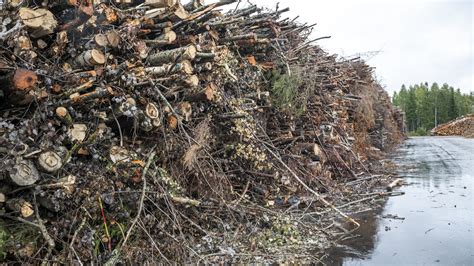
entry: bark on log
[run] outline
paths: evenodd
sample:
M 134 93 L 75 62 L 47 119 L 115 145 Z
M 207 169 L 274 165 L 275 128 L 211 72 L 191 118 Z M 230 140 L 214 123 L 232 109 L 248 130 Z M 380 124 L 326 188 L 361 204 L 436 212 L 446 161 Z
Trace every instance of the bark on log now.
M 223 38 L 219 40 L 219 43 L 225 43 L 237 41 L 253 41 L 253 42 L 257 41 L 257 35 L 255 34 L 244 34 L 246 35 L 241 35 L 229 37 L 227 38 Z
M 146 4 L 152 7 L 157 8 L 168 8 L 173 6 L 177 4 L 178 1 L 176 0 L 145 0 L 145 4 Z
M 92 1 L 84 1 L 84 3 L 80 5 L 76 12 L 76 18 L 73 20 L 66 23 L 65 24 L 58 27 L 58 31 L 68 31 L 76 29 L 81 25 L 88 21 L 92 16 L 94 13 L 94 9 Z
M 198 39 L 195 35 L 191 35 L 185 34 L 187 35 L 182 35 L 178 36 L 176 40 L 172 43 L 175 44 L 176 44 L 180 46 L 195 45 L 198 43 Z
M 244 9 L 242 9 L 239 11 L 234 15 L 232 15 L 236 18 L 241 17 L 248 16 L 254 13 L 259 11 L 259 8 L 255 5 Z
M 210 20 L 213 19 L 223 16 L 221 12 L 216 10 L 214 10 L 200 17 L 195 20 L 196 23 L 205 23 Z
M 20 159 L 16 163 L 10 171 L 9 177 L 12 182 L 19 186 L 29 186 L 35 184 L 39 179 L 39 173 L 34 164 L 33 161 Z
M 94 91 L 88 93 L 82 94 L 77 93 L 70 96 L 70 100 L 71 99 L 73 104 L 77 104 L 82 103 L 107 96 L 107 95 L 111 95 L 110 91 L 107 89 L 99 88 Z
M 148 58 L 148 62 L 152 65 L 158 65 L 168 63 L 172 63 L 178 60 L 179 59 L 180 61 L 185 60 L 192 60 L 195 58 L 197 50 L 195 46 L 194 45 L 190 45 L 190 46 L 178 48 L 171 50 L 163 51 L 149 56 Z
M 163 13 L 154 18 L 153 19 L 158 22 L 168 21 L 175 22 L 183 21 L 189 17 L 189 14 L 179 2 L 173 6 L 169 8 L 167 8 L 168 12 Z
M 68 111 L 65 107 L 57 107 L 55 111 L 56 115 L 62 120 L 64 121 L 69 125 L 73 124 L 72 123 L 72 118 Z
M 237 2 L 237 0 L 221 0 L 221 1 L 211 4 L 201 6 L 201 7 L 195 9 L 192 13 L 194 14 L 200 12 L 209 8 L 213 9 L 216 8 L 226 5 L 228 5 Z
M 184 61 L 174 64 L 166 64 L 161 66 L 155 67 L 151 67 L 145 68 L 145 72 L 160 77 L 160 76 L 164 76 L 170 74 L 182 73 L 188 75 L 193 73 L 193 69 L 192 65 L 188 60 L 184 60 Z
M 171 31 L 164 33 L 155 39 L 151 40 L 145 40 L 145 43 L 154 46 L 158 46 L 167 45 L 172 43 L 176 40 L 177 36 L 175 32 L 174 31 Z
M 198 35 L 200 34 L 209 32 L 210 35 L 211 27 L 209 25 L 205 24 L 206 25 L 201 25 L 198 27 L 191 28 L 193 29 L 187 34 L 191 34 Z
M 205 89 L 198 93 L 188 96 L 185 98 L 187 101 L 196 102 L 200 101 L 209 102 L 213 101 L 215 98 L 215 94 L 217 91 L 217 87 L 214 83 L 210 83 Z
M 185 10 L 189 11 L 187 12 L 192 12 L 192 11 L 201 7 L 204 5 L 204 0 L 191 0 L 190 2 L 185 5 L 184 6 Z
M 211 26 L 211 28 L 220 28 L 225 27 L 232 24 L 240 23 L 246 20 L 244 20 L 244 18 L 239 17 L 241 18 L 236 18 L 228 20 L 220 21 L 207 24 Z
M 95 78 L 93 78 L 76 87 L 72 88 L 67 88 L 65 93 L 63 94 L 66 96 L 71 96 L 71 95 L 85 91 L 92 87 L 93 87 Z M 80 81 L 82 79 L 81 77 Z M 91 74 L 93 74 L 92 72 Z
M 149 20 L 152 22 L 147 23 L 148 21 L 144 23 L 142 23 L 141 28 L 144 29 L 159 30 L 159 29 L 163 30 L 167 28 L 171 28 L 173 25 L 173 23 L 169 21 L 167 21 L 159 23 L 153 23 L 153 20 Z
M 167 21 L 160 19 L 164 17 L 168 9 L 166 8 L 153 8 L 155 9 L 147 10 L 145 13 L 145 19 L 150 19 L 156 22 L 165 22 Z
M 216 54 L 211 52 L 212 53 L 208 53 L 198 52 L 196 55 L 197 58 L 202 59 L 213 60 L 216 56 Z

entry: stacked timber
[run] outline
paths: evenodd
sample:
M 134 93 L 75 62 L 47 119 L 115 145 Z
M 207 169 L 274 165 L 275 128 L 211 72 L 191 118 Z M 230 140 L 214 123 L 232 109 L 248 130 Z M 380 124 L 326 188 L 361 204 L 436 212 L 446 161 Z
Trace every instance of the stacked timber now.
M 465 116 L 438 126 L 431 131 L 432 135 L 443 136 L 462 136 L 472 138 L 474 137 L 474 113 L 469 115 Z

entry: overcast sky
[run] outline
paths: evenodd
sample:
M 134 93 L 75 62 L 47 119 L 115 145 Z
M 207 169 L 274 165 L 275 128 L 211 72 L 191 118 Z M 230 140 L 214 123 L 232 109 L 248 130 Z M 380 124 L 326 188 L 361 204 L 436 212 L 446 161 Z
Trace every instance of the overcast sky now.
M 278 1 L 281 8 L 290 7 L 291 11 L 285 16 L 293 17 L 300 15 L 299 22 L 318 23 L 313 33 L 314 37 L 332 35 L 331 39 L 322 40 L 318 43 L 331 53 L 347 56 L 380 51 L 377 55 L 370 57 L 369 64 L 376 67 L 376 73 L 377 77 L 390 93 L 399 89 L 402 84 L 413 84 L 423 82 L 430 82 L 447 83 L 466 92 L 474 91 L 473 80 L 473 66 L 474 62 L 473 49 L 474 0 L 329 0 L 325 1 L 313 0 L 254 0 L 259 6 L 274 7 Z

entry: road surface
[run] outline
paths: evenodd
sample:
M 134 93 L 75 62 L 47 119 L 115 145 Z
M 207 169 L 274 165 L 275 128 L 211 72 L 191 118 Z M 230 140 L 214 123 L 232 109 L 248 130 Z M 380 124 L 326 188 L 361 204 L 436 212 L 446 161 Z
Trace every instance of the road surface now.
M 361 239 L 353 241 L 352 255 L 357 254 L 356 258 L 347 257 L 342 260 L 344 265 L 474 265 L 474 205 L 473 191 L 474 185 L 474 139 L 468 139 L 457 137 L 421 137 L 409 139 L 394 159 L 400 167 L 399 173 L 405 180 L 407 185 L 400 189 L 407 193 L 403 196 L 390 198 L 383 211 L 376 216 L 367 218 L 368 225 L 373 227 L 361 232 Z

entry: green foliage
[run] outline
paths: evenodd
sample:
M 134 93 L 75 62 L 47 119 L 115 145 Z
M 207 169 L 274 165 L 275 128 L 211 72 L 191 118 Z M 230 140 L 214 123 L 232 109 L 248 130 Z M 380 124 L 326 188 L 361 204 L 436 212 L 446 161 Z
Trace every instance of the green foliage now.
M 37 227 L 32 226 L 19 223 L 18 224 L 10 225 L 2 224 L 0 221 L 0 261 L 5 257 L 7 253 L 11 253 L 15 256 L 22 257 L 30 257 L 32 252 L 38 249 L 37 248 L 38 241 L 42 238 L 41 234 Z
M 5 228 L 3 222 L 0 221 L 0 261 L 1 261 L 6 258 L 5 257 L 7 252 L 6 251 L 6 242 L 8 238 L 8 233 Z
M 447 84 L 443 84 L 440 88 L 437 83 L 433 83 L 430 87 L 428 83 L 422 83 L 411 86 L 407 89 L 405 85 L 402 86 L 399 92 L 395 92 L 392 99 L 393 104 L 402 108 L 406 115 L 406 124 L 409 132 L 413 135 L 426 135 L 428 131 L 440 124 L 444 123 L 470 113 L 474 112 L 474 92 L 469 95 L 461 93 L 459 89 L 456 90 Z
M 299 88 L 301 84 L 300 76 L 298 72 L 295 72 L 290 75 L 288 74 L 283 74 L 277 71 L 272 71 L 271 76 L 271 86 L 270 90 L 272 97 L 272 102 L 275 107 L 281 111 L 289 112 L 297 115 L 302 114 L 306 109 L 307 95 L 300 93 Z
M 408 136 L 426 136 L 428 135 L 428 131 L 424 128 L 421 127 L 419 128 L 415 131 L 409 132 Z

